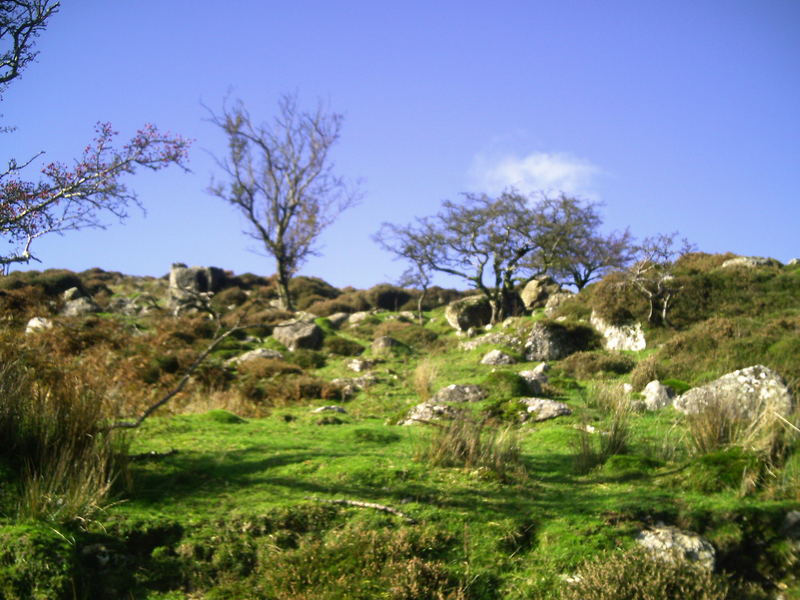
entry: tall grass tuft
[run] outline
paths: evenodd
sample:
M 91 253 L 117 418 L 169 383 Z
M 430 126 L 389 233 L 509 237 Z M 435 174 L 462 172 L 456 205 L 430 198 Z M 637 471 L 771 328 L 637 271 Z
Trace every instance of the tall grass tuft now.
M 526 474 L 525 466 L 522 460 L 518 432 L 513 427 L 504 427 L 500 428 L 489 426 L 485 420 L 478 421 L 465 412 L 460 412 L 451 420 L 443 424 L 435 424 L 436 430 L 427 443 L 417 450 L 415 459 L 435 466 L 479 469 L 495 475 L 502 481 L 524 478 Z
M 116 472 L 123 466 L 118 456 L 124 455 L 124 442 L 101 429 L 105 418 L 102 398 L 75 378 L 41 362 L 22 355 L 12 356 L 8 345 L 0 349 L 0 437 L 3 441 L 0 456 L 8 466 L 18 488 L 17 512 L 20 518 L 30 518 L 61 522 L 90 519 L 107 501 Z
M 607 413 L 607 419 L 604 430 L 598 437 L 597 444 L 585 427 L 578 430 L 573 441 L 574 461 L 574 468 L 577 473 L 584 474 L 596 466 L 603 464 L 611 455 L 627 453 L 631 442 L 631 431 L 630 424 L 633 407 L 626 394 L 620 384 L 601 384 L 590 387 L 587 404 L 592 407 L 597 408 Z
M 689 439 L 694 450 L 701 455 L 733 445 L 768 456 L 772 456 L 779 451 L 787 436 L 787 423 L 791 425 L 774 407 L 764 403 L 753 410 L 754 416 L 743 415 L 737 405 L 724 399 L 712 398 L 700 411 L 686 416 Z
M 413 374 L 413 385 L 416 393 L 419 399 L 424 402 L 430 399 L 434 384 L 439 375 L 439 368 L 437 364 L 429 359 L 424 359 L 418 363 Z

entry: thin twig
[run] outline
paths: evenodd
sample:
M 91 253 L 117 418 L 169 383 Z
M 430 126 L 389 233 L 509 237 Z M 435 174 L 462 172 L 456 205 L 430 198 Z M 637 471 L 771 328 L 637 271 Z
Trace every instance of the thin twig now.
M 411 524 L 417 524 L 417 520 L 407 514 L 400 511 L 392 507 L 376 503 L 344 499 L 324 499 L 313 497 L 308 497 L 306 498 L 314 501 L 341 505 L 360 508 L 369 508 L 399 516 Z

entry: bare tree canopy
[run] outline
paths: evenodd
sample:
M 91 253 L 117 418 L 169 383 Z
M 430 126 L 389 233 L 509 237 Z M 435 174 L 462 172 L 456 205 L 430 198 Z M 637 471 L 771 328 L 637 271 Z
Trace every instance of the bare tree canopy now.
M 492 307 L 492 322 L 500 320 L 513 309 L 517 298 L 514 286 L 543 273 L 561 274 L 563 279 L 582 287 L 605 268 L 624 264 L 630 234 L 604 238 L 596 232 L 601 222 L 596 205 L 563 195 L 554 198 L 543 194 L 523 195 L 514 190 L 509 190 L 494 198 L 486 195 L 465 194 L 460 202 L 444 201 L 440 212 L 434 216 L 419 218 L 406 226 L 384 223 L 374 238 L 380 246 L 412 264 L 409 273 L 423 278 L 427 284 L 432 271 L 461 277 L 484 294 Z M 617 241 L 618 249 L 602 248 L 605 239 Z
M 36 260 L 30 249 L 34 240 L 49 233 L 58 233 L 90 227 L 104 227 L 103 217 L 109 216 L 125 219 L 129 204 L 139 204 L 136 194 L 121 181 L 122 176 L 133 173 L 139 168 L 159 170 L 171 164 L 177 164 L 184 169 L 190 142 L 182 137 L 160 132 L 155 126 L 147 124 L 122 146 L 114 146 L 114 139 L 117 134 L 108 123 L 97 123 L 95 139 L 86 146 L 81 157 L 70 166 L 53 161 L 40 170 L 42 175 L 38 181 L 26 180 L 24 173 L 44 152 L 19 162 L 14 158 L 9 159 L 6 168 L 0 172 L 0 238 L 8 242 L 7 250 L 0 253 L 0 269 L 7 270 L 11 264 Z M 35 57 L 32 47 L 33 40 L 46 25 L 49 17 L 58 10 L 60 3 L 43 0 L 2 0 L 0 7 L 0 88 L 19 75 L 22 68 Z
M 48 0 L 0 0 L 0 93 L 3 85 L 18 77 L 27 64 L 35 59 L 37 53 L 33 51 L 34 40 L 46 26 L 47 19 L 59 9 L 60 2 Z
M 634 255 L 633 238 L 628 230 L 605 235 L 598 231 L 603 222 L 598 210 L 600 205 L 593 202 L 583 202 L 578 199 L 562 194 L 556 198 L 541 197 L 537 208 L 542 213 L 539 249 L 532 254 L 528 264 L 533 271 L 550 274 L 562 284 L 573 285 L 579 290 L 612 269 L 623 269 L 630 263 Z
M 668 313 L 674 298 L 680 291 L 681 287 L 673 274 L 673 266 L 676 259 L 697 249 L 686 238 L 678 239 L 678 231 L 670 234 L 660 234 L 646 238 L 635 248 L 635 262 L 622 272 L 624 284 L 632 287 L 645 296 L 649 304 L 648 322 L 654 326 L 669 326 Z
M 223 105 L 220 115 L 211 111 L 210 121 L 226 134 L 228 141 L 227 157 L 216 160 L 225 177 L 225 182 L 211 182 L 210 193 L 231 204 L 246 218 L 247 226 L 246 235 L 258 241 L 276 263 L 279 297 L 283 309 L 293 309 L 288 285 L 291 278 L 309 257 L 318 254 L 315 244 L 322 231 L 357 200 L 357 193 L 336 173 L 329 155 L 331 148 L 340 138 L 342 114 L 328 112 L 321 104 L 313 111 L 300 110 L 296 95 L 284 95 L 279 101 L 277 114 L 271 123 L 255 123 L 241 101 Z

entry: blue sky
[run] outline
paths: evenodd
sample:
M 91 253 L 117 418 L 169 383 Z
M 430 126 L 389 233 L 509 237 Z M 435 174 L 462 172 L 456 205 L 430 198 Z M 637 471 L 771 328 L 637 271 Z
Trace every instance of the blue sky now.
M 255 252 L 234 209 L 204 191 L 216 169 L 209 153 L 224 154 L 225 140 L 206 119 L 204 104 L 218 111 L 226 94 L 243 100 L 256 120 L 270 120 L 281 94 L 294 91 L 309 108 L 321 98 L 346 118 L 333 158 L 341 175 L 362 181 L 363 203 L 343 214 L 321 239 L 322 254 L 300 270 L 340 286 L 366 287 L 397 278 L 404 268 L 369 239 L 383 221 L 402 223 L 436 211 L 440 201 L 469 191 L 494 193 L 511 184 L 523 190 L 561 191 L 604 202 L 605 229 L 630 228 L 637 237 L 678 230 L 705 251 L 774 256 L 783 262 L 800 254 L 800 67 L 800 3 L 795 0 L 551 1 L 346 1 L 66 0 L 38 41 L 39 59 L 4 93 L 0 113 L 17 131 L 0 136 L 0 160 L 47 151 L 46 159 L 68 161 L 90 140 L 95 121 L 111 121 L 124 137 L 147 121 L 194 139 L 189 174 L 174 170 L 138 175 L 128 181 L 147 209 L 146 217 L 134 211 L 126 224 L 41 239 L 33 249 L 42 262 L 30 268 L 100 268 L 142 275 L 163 275 L 172 262 L 218 266 L 238 272 L 273 273 L 272 260 Z

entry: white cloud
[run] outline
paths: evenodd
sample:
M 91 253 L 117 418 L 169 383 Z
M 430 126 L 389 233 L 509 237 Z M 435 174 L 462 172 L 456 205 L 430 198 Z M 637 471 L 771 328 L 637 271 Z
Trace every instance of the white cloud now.
M 496 194 L 511 186 L 524 193 L 539 191 L 554 193 L 563 192 L 567 194 L 596 198 L 598 194 L 593 188 L 593 179 L 602 172 L 598 167 L 587 161 L 565 153 L 557 153 L 536 152 L 523 156 L 506 155 L 492 158 L 480 154 L 475 158 L 471 172 L 473 183 L 479 187 L 478 191 Z

